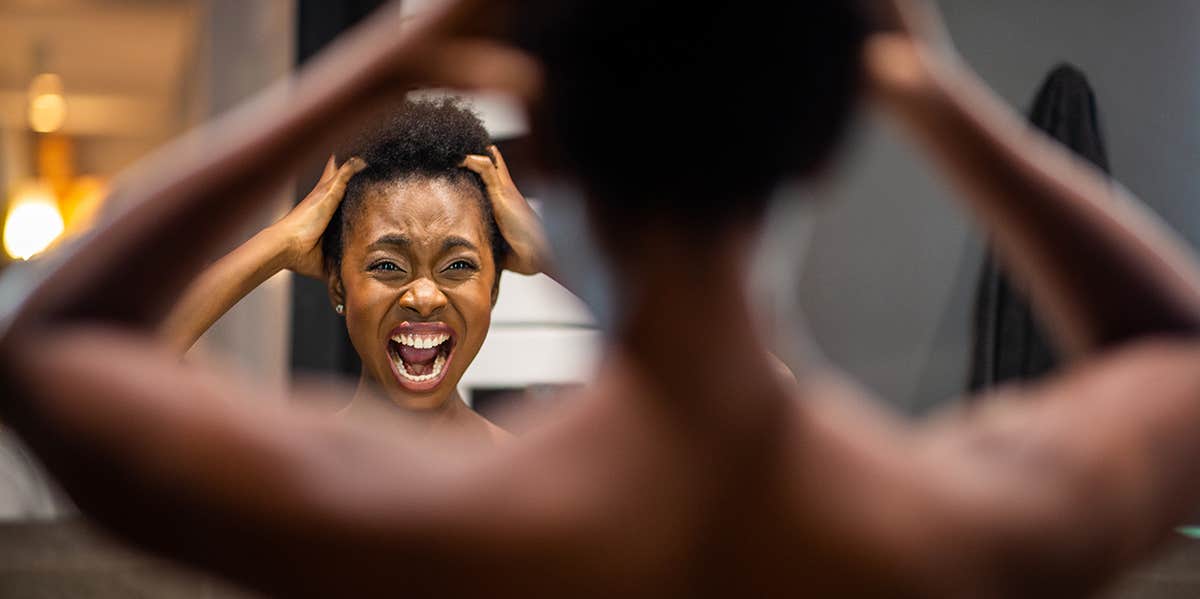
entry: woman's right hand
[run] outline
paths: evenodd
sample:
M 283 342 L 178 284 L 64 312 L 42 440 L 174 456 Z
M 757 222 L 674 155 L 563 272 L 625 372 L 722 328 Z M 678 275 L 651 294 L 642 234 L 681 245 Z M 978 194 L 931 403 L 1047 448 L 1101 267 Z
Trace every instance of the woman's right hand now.
M 886 106 L 906 109 L 927 100 L 937 87 L 937 79 L 961 63 L 940 14 L 930 0 L 880 0 L 872 5 L 876 11 L 876 30 L 867 40 L 864 52 L 868 89 L 874 97 Z
M 285 267 L 297 274 L 323 280 L 325 267 L 321 246 L 321 238 L 335 212 L 343 199 L 347 184 L 353 176 L 367 167 L 366 163 L 358 157 L 352 157 L 338 168 L 335 158 L 331 156 L 320 179 L 312 191 L 282 219 L 270 227 L 287 246 Z

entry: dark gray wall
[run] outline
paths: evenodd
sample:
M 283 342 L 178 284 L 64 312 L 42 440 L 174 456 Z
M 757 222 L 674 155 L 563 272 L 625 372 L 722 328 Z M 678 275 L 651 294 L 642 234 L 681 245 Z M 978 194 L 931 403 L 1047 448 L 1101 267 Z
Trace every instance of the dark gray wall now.
M 843 169 L 819 206 L 815 230 L 800 283 L 800 303 L 805 307 L 809 325 L 825 355 L 904 411 L 918 413 L 960 394 L 965 385 L 969 354 L 971 304 L 981 257 L 982 237 L 928 165 L 886 127 L 867 119 Z M 1024 112 L 1044 74 L 1059 61 L 1071 61 L 1087 73 L 1096 89 L 1115 176 L 1195 245 L 1200 241 L 1200 178 L 1196 175 L 1200 145 L 1200 3 L 1189 0 L 941 0 L 941 5 L 954 39 L 967 61 L 1012 105 Z
M 349 340 L 343 320 L 333 312 L 325 283 L 302 277 L 293 277 L 292 284 L 290 367 L 294 374 L 332 373 L 353 378 L 358 376 L 362 365 Z M 296 65 L 301 65 L 318 53 L 342 33 L 360 22 L 381 5 L 385 0 L 345 0 L 334 2 L 327 0 L 296 0 Z M 299 178 L 295 202 L 301 202 L 319 178 L 323 162 L 319 161 L 310 166 Z

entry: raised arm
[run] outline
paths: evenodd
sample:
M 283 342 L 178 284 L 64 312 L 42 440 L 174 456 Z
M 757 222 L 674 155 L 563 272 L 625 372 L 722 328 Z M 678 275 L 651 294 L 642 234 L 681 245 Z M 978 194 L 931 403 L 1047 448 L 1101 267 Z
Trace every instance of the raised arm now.
M 488 42 L 456 36 L 456 32 L 472 26 L 483 2 L 473 0 L 453 3 L 415 22 L 401 23 L 399 5 L 391 5 L 332 48 L 296 78 L 281 83 L 225 118 L 167 147 L 125 175 L 115 187 L 124 211 L 71 252 L 24 303 L 15 321 L 21 327 L 51 319 L 80 318 L 113 321 L 145 330 L 156 325 L 184 288 L 203 267 L 204 254 L 243 220 L 268 192 L 283 181 L 307 150 L 364 120 L 376 108 L 418 84 L 431 83 L 463 87 L 496 87 L 527 94 L 536 83 L 536 67 L 523 55 Z
M 285 217 L 262 231 L 205 270 L 187 289 L 182 299 L 172 310 L 160 327 L 160 335 L 176 352 L 184 353 L 223 315 L 251 291 L 282 270 L 291 270 L 297 274 L 324 280 L 324 264 L 321 248 L 321 237 L 343 197 L 348 180 L 367 166 L 359 158 L 352 158 L 339 167 L 331 156 L 321 178 L 311 192 Z
M 524 56 L 454 35 L 481 2 L 460 2 L 399 34 L 398 11 L 390 6 L 297 77 L 220 122 L 169 147 L 124 177 L 119 187 L 125 209 L 69 253 L 52 256 L 43 265 L 50 271 L 0 325 L 0 419 L 27 441 L 81 508 L 119 533 L 165 553 L 209 566 L 283 596 L 383 593 L 411 587 L 419 594 L 440 572 L 413 549 L 447 530 L 457 540 L 437 546 L 446 556 L 463 557 L 479 529 L 456 517 L 480 512 L 450 509 L 440 500 L 455 470 L 439 470 L 447 451 L 414 453 L 410 446 L 339 423 L 238 400 L 248 393 L 231 382 L 183 367 L 150 338 L 161 316 L 202 266 L 202 255 L 240 222 L 305 152 L 353 121 L 370 106 L 419 83 L 501 87 L 524 92 L 532 74 Z M 500 573 L 461 578 L 462 585 L 491 583 Z M 491 489 L 462 496 L 487 497 Z M 462 563 L 450 557 L 436 563 Z
M 1078 360 L 1065 374 L 1023 389 L 1008 389 L 924 430 L 934 475 L 970 526 L 962 531 L 964 555 L 976 547 L 986 558 L 977 583 L 1002 586 L 1004 596 L 1074 596 L 1088 591 L 1144 556 L 1200 502 L 1200 467 L 1200 369 L 1200 277 L 1194 257 L 1176 237 L 1125 190 L 1026 124 L 954 56 L 933 12 L 920 0 L 898 0 L 899 30 L 874 36 L 867 49 L 868 76 L 873 92 L 948 173 L 1018 279 L 1025 283 L 1056 340 Z M 1013 586 L 1036 581 L 1036 588 Z
M 414 440 L 417 435 L 397 434 L 396 423 L 387 418 L 374 422 L 333 418 L 323 412 L 265 402 L 225 377 L 184 365 L 143 336 L 109 328 L 77 327 L 54 331 L 24 344 L 27 352 L 5 355 L 5 364 L 22 373 L 3 381 L 6 402 L 14 391 L 39 400 L 39 413 L 22 421 L 27 440 L 85 515 L 123 537 L 162 555 L 208 569 L 274 597 L 372 597 L 411 593 L 417 596 L 477 596 L 537 578 L 545 563 L 527 554 L 550 555 L 539 540 L 542 510 L 514 499 L 546 474 L 515 464 L 501 464 L 492 476 L 479 476 L 477 455 L 458 452 L 455 445 Z
M 944 168 L 994 242 L 1015 277 L 1029 287 L 1034 306 L 1042 313 L 1055 340 L 1070 355 L 1078 355 L 1146 336 L 1200 333 L 1200 271 L 1185 245 L 1123 188 L 1036 130 L 1010 109 L 957 58 L 932 11 L 922 1 L 891 1 L 898 13 L 896 33 L 876 35 L 866 49 L 868 76 L 875 96 Z

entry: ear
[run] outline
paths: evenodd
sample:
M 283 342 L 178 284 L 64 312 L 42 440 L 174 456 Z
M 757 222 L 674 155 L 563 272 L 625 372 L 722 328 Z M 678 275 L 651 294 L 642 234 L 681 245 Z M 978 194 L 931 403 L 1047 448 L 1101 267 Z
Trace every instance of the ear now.
M 344 288 L 340 274 L 340 269 L 335 268 L 331 268 L 327 275 L 327 287 L 331 304 L 335 308 L 339 305 L 345 306 L 345 293 Z
M 500 285 L 501 276 L 503 272 L 502 268 L 497 270 L 496 278 L 493 285 L 491 296 L 491 306 L 494 308 L 497 302 Z

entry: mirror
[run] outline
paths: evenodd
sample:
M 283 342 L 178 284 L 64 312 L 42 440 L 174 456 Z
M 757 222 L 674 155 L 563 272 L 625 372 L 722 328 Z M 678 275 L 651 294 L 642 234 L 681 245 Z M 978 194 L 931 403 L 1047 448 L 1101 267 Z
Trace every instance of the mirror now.
M 147 154 L 281 78 L 380 3 L 372 1 L 70 0 L 48 3 L 8 0 L 0 5 L 0 105 L 0 188 L 4 192 L 3 268 L 14 268 L 87 231 L 103 211 L 112 177 Z M 1045 359 L 1041 372 L 1055 364 L 1036 342 L 1037 321 L 1013 305 L 1022 295 L 990 267 L 986 241 L 930 167 L 867 113 L 841 165 L 819 188 L 784 189 L 765 238 L 756 283 L 782 359 L 818 352 L 909 415 L 922 415 L 973 388 L 998 384 Z M 1131 10 L 1124 2 L 941 0 L 947 24 L 963 56 L 994 89 L 1034 120 L 1039 96 L 1088 92 L 1061 100 L 1071 114 L 1043 116 L 1044 129 L 1067 118 L 1092 126 L 1107 169 L 1195 246 L 1200 243 L 1200 214 L 1189 205 L 1200 189 L 1192 163 L 1200 137 L 1194 108 L 1200 105 L 1200 41 L 1185 24 L 1200 20 L 1200 5 L 1166 2 Z M 572 266 L 566 275 L 584 301 L 547 276 L 504 273 L 495 305 L 486 307 L 487 335 L 461 370 L 456 389 L 464 402 L 501 426 L 512 403 L 554 402 L 552 390 L 584 384 L 594 369 L 606 316 L 603 269 L 588 246 L 586 226 L 564 191 L 546 199 L 524 186 L 530 166 L 522 109 L 503 97 L 476 95 L 465 99 L 505 158 L 513 178 L 545 221 L 552 251 Z M 335 372 L 354 381 L 365 368 L 325 280 L 303 279 L 282 271 L 261 284 L 207 330 L 192 352 L 192 359 L 222 362 L 271 387 L 286 388 L 294 375 Z M 52 520 L 72 513 L 18 442 L 0 436 L 0 521 Z M 287 214 L 317 184 L 321 166 L 312 164 L 227 249 L 232 250 Z M 396 341 L 405 364 L 420 364 L 409 377 L 418 387 L 446 354 L 410 352 L 425 341 Z M 1069 64 L 1073 88 L 1048 88 Z M 428 9 L 436 0 L 406 4 L 413 13 Z M 811 334 L 813 344 L 799 344 L 800 330 Z M 790 202 L 799 194 L 816 201 Z

